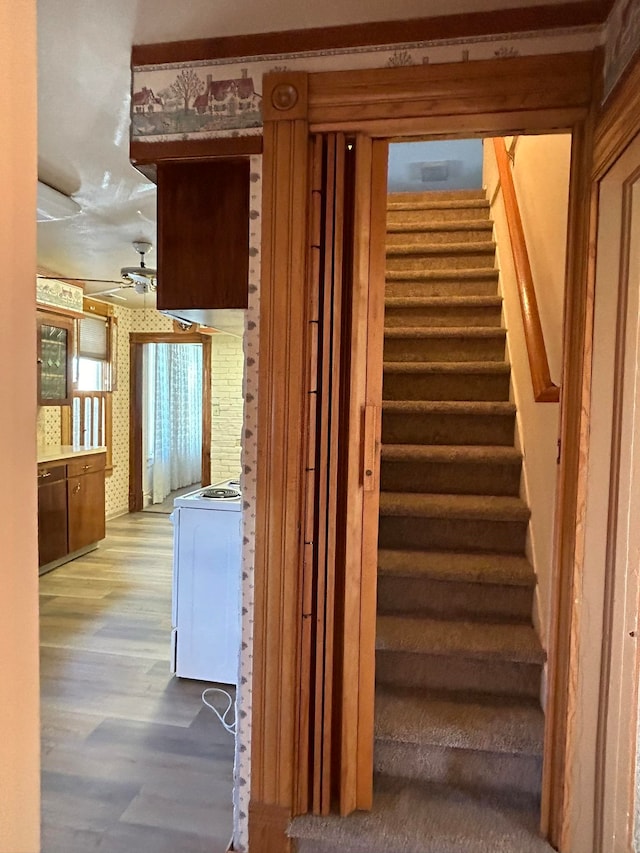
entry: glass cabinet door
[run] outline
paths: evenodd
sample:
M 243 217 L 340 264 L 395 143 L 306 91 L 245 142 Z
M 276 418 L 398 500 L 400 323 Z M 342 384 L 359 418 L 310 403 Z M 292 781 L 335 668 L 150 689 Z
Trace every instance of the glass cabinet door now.
M 39 314 L 38 319 L 38 405 L 70 405 L 72 386 L 72 351 L 73 323 L 71 319 L 48 314 Z

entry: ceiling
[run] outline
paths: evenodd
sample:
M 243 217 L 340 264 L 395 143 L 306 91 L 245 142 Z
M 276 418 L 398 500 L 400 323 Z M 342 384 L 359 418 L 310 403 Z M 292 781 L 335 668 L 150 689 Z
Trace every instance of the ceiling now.
M 38 224 L 38 264 L 63 277 L 118 279 L 120 267 L 135 265 L 139 259 L 131 244 L 136 238 L 156 242 L 155 187 L 129 164 L 130 51 L 131 45 L 217 36 L 438 15 L 444 11 L 440 0 L 323 0 L 323 4 L 300 4 L 292 0 L 271 3 L 257 0 L 194 0 L 180 4 L 167 0 L 38 0 L 39 120 L 39 179 L 75 198 L 83 211 L 75 218 Z M 446 14 L 540 4 L 541 0 L 447 0 Z M 129 290 L 124 292 L 132 306 L 141 306 L 144 300 Z M 107 285 L 87 284 L 86 293 L 104 289 Z M 145 258 L 149 266 L 155 266 L 155 252 Z M 561 0 L 546 0 L 552 5 Z

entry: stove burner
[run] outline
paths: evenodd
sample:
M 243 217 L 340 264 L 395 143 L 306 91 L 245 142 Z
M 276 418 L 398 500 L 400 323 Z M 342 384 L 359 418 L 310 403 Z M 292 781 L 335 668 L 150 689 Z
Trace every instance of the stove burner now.
M 240 492 L 234 489 L 218 487 L 216 488 L 210 488 L 206 489 L 201 493 L 202 497 L 214 499 L 234 499 L 240 497 Z

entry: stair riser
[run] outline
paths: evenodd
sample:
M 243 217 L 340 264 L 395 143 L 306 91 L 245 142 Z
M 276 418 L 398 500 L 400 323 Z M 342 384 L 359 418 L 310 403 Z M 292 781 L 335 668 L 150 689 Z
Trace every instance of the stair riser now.
M 387 549 L 430 550 L 458 550 L 474 552 L 489 552 L 523 554 L 527 528 L 527 523 L 519 521 L 498 521 L 481 519 L 435 518 L 396 516 L 381 516 L 379 523 L 379 547 Z
M 444 208 L 427 208 L 411 210 L 394 209 L 387 212 L 387 224 L 408 223 L 432 223 L 442 221 L 464 221 L 482 219 L 489 221 L 489 205 L 470 206 Z
M 495 337 L 447 337 L 385 338 L 384 349 L 384 360 L 397 362 L 418 361 L 446 362 L 475 361 L 505 361 L 505 339 L 503 334 Z
M 508 373 L 495 375 L 489 374 L 417 373 L 419 374 L 385 373 L 383 384 L 383 399 L 401 401 L 475 401 L 508 402 L 510 378 Z
M 386 242 L 387 246 L 428 242 L 441 244 L 492 241 L 492 228 L 465 229 L 453 229 L 440 230 L 432 228 L 418 230 L 414 228 L 403 230 L 388 231 Z
M 495 254 L 493 248 L 489 251 L 477 252 L 470 251 L 445 253 L 413 252 L 409 254 L 392 254 L 387 256 L 386 265 L 386 270 L 416 270 L 484 269 L 493 269 L 495 261 Z
M 389 297 L 428 297 L 437 296 L 441 297 L 460 296 L 495 296 L 497 292 L 497 279 L 492 276 L 487 278 L 471 279 L 433 279 L 415 280 L 407 279 L 387 280 L 385 295 Z
M 449 494 L 466 494 L 512 496 L 519 496 L 521 463 L 507 464 L 491 462 L 423 461 L 418 460 L 396 461 L 387 461 L 383 460 L 381 464 L 381 490 L 386 491 Z
M 395 744 L 384 741 L 375 741 L 374 766 L 375 771 L 386 775 L 449 785 L 472 791 L 514 791 L 535 796 L 539 795 L 541 782 L 541 758 L 537 756 L 504 754 L 475 750 L 470 750 L 411 744 Z
M 501 308 L 493 306 L 481 307 L 422 308 L 415 308 L 407 307 L 397 308 L 388 306 L 385 311 L 385 326 L 414 326 L 457 327 L 464 326 L 499 327 L 501 323 Z
M 384 614 L 405 613 L 450 619 L 487 619 L 512 622 L 528 622 L 531 618 L 533 599 L 532 588 L 491 584 L 442 581 L 423 577 L 402 577 L 378 575 L 378 612 Z
M 541 670 L 540 665 L 497 660 L 489 662 L 443 655 L 431 655 L 379 650 L 376 654 L 376 681 L 381 684 L 439 690 L 445 690 L 459 693 L 472 692 L 534 698 L 539 696 Z
M 383 416 L 382 429 L 383 444 L 488 445 L 513 446 L 515 415 L 498 415 L 449 414 L 392 412 L 386 411 Z

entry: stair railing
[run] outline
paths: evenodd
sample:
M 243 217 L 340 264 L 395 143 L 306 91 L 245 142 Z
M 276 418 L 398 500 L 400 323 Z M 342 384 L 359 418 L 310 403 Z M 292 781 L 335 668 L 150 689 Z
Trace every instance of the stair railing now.
M 503 137 L 493 138 L 494 147 L 505 207 L 515 271 L 534 396 L 535 402 L 559 402 L 560 389 L 551 379 L 549 366 L 531 268 L 530 262 L 507 149 Z

